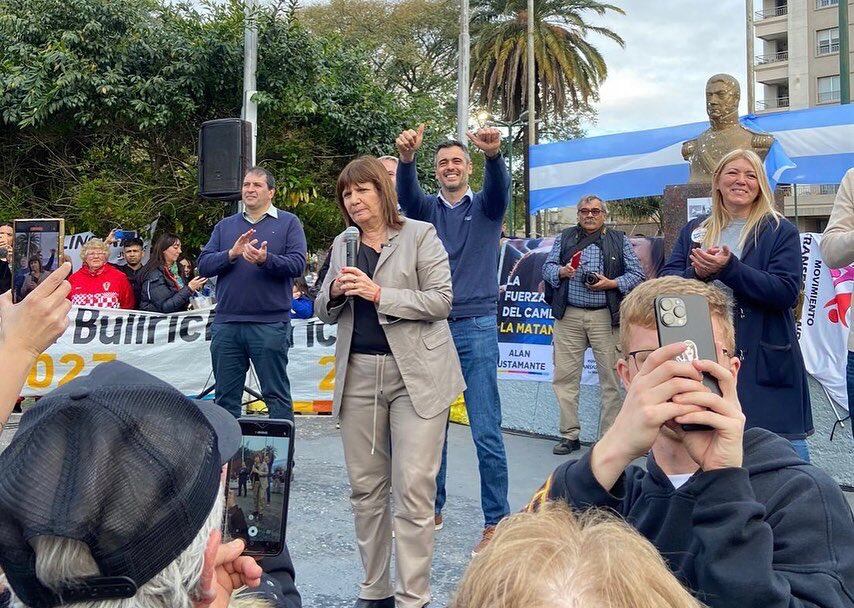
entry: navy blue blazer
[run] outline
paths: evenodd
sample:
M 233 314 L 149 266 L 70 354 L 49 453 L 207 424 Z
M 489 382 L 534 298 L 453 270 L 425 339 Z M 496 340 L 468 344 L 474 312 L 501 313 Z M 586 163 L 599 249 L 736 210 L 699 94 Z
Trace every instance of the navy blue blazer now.
M 746 426 L 764 428 L 790 439 L 804 438 L 814 432 L 806 372 L 797 339 L 793 310 L 801 290 L 802 280 L 802 264 L 799 233 L 796 227 L 786 219 L 781 219 L 779 227 L 770 216 L 761 222 L 755 232 L 748 237 L 740 258 L 732 254 L 730 261 L 719 274 L 704 280 L 719 280 L 733 290 L 736 352 L 742 363 L 737 382 L 738 394 L 746 419 Z M 689 257 L 692 248 L 691 233 L 704 218 L 696 218 L 683 227 L 661 276 L 673 275 L 696 279 Z

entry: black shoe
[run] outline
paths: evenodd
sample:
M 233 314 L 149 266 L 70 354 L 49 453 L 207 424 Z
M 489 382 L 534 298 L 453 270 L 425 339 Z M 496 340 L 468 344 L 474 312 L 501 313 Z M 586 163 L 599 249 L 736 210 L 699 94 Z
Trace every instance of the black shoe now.
M 360 598 L 358 598 L 354 608 L 395 608 L 394 596 L 383 599 L 377 600 L 371 600 Z
M 577 439 L 562 439 L 553 449 L 553 454 L 558 455 L 567 455 L 572 452 L 580 449 L 580 441 Z

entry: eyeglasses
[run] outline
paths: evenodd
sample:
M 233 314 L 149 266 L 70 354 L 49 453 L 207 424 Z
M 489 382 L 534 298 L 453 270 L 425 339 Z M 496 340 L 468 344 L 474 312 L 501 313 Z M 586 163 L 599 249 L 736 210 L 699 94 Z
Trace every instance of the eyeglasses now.
M 596 217 L 602 214 L 604 210 L 596 208 L 592 209 L 583 208 L 578 210 L 578 215 L 583 216 L 588 215 Z
M 630 359 L 634 359 L 636 365 L 639 371 L 641 367 L 642 367 L 650 353 L 654 352 L 657 349 L 640 349 L 642 350 L 633 351 L 628 353 L 627 356 Z M 723 354 L 726 356 L 730 356 L 730 352 L 726 349 L 722 349 Z

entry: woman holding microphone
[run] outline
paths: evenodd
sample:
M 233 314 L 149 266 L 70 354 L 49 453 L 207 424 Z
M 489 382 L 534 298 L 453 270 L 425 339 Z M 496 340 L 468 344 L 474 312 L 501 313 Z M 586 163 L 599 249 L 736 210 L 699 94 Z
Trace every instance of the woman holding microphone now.
M 434 542 L 434 509 L 436 482 L 449 407 L 465 386 L 447 320 L 452 300 L 451 277 L 447 254 L 432 224 L 403 218 L 398 212 L 396 192 L 384 166 L 375 158 L 365 156 L 348 163 L 337 181 L 337 198 L 345 223 L 358 229 L 358 250 L 354 264 L 347 265 L 345 232 L 335 238 L 330 255 L 330 266 L 315 303 L 315 314 L 326 323 L 337 323 L 334 414 L 339 416 L 359 550 L 365 572 L 356 608 L 421 608 L 431 601 L 429 581 Z M 393 529 L 395 534 L 397 582 L 393 588 L 389 577 Z M 392 515 L 388 489 L 393 493 L 395 509 Z

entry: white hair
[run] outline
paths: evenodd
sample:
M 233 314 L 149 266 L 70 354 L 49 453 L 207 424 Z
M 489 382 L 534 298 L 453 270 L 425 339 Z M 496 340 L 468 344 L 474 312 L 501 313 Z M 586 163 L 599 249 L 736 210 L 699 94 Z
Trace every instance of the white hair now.
M 577 205 L 579 208 L 585 203 L 594 201 L 598 201 L 604 214 L 607 215 L 608 211 L 606 202 L 596 195 L 590 195 L 582 196 Z
M 225 486 L 221 485 L 210 514 L 192 543 L 171 563 L 141 587 L 133 598 L 80 602 L 67 605 L 79 608 L 192 608 L 204 563 L 204 555 L 211 532 L 221 528 L 225 501 Z M 36 555 L 36 576 L 46 587 L 56 590 L 83 577 L 96 576 L 100 573 L 87 545 L 79 541 L 52 536 L 38 536 L 31 541 Z M 10 608 L 29 608 L 15 596 L 13 590 Z M 0 577 L 0 581 L 5 581 L 5 577 Z
M 397 157 L 388 155 L 385 155 L 378 158 L 379 161 L 389 160 L 395 162 L 395 163 L 399 163 L 399 159 Z

